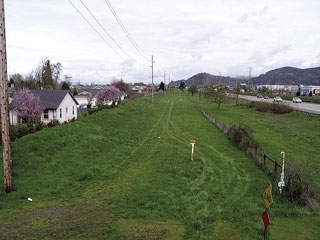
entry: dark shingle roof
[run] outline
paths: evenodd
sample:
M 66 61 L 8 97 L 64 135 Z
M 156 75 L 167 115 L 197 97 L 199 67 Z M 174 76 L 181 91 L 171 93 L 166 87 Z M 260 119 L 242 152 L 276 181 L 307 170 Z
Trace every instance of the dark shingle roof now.
M 40 98 L 40 105 L 41 105 L 47 109 L 57 109 L 61 102 L 68 93 L 69 93 L 68 90 L 30 90 L 33 94 L 38 95 Z M 9 108 L 12 109 L 13 109 L 15 100 L 14 100 L 10 103 Z M 71 94 L 70 94 L 74 101 L 78 104 L 77 102 Z

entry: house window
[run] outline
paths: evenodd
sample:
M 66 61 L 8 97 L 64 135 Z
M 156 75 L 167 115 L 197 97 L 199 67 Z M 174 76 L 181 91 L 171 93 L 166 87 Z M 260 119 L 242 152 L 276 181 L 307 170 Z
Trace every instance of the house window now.
M 62 118 L 62 109 L 60 109 L 60 118 Z
M 48 109 L 44 110 L 44 119 L 48 119 L 49 117 Z
M 66 113 L 68 113 L 68 107 L 66 107 Z
M 72 111 L 74 116 L 74 106 L 72 108 L 73 110 Z

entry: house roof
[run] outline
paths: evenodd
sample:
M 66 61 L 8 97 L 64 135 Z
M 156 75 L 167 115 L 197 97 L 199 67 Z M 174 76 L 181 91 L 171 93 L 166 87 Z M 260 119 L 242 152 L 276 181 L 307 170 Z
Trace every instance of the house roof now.
M 78 95 L 84 95 L 88 96 L 90 92 L 93 96 L 97 95 L 98 92 L 102 89 L 104 88 L 98 88 L 100 89 L 94 88 L 82 88 L 78 90 Z
M 101 89 L 91 88 L 81 88 L 78 93 L 75 97 L 88 96 L 90 92 L 93 96 L 96 96 Z M 119 95 L 120 97 L 122 96 L 126 96 L 126 93 L 123 91 L 119 91 Z
M 68 90 L 30 90 L 33 94 L 38 95 L 40 98 L 40 105 L 41 105 L 47 109 L 57 109 L 64 98 L 67 94 L 69 94 L 78 106 L 78 103 L 72 95 L 71 95 Z M 12 109 L 14 108 L 15 100 L 14 100 L 10 103 L 9 108 Z

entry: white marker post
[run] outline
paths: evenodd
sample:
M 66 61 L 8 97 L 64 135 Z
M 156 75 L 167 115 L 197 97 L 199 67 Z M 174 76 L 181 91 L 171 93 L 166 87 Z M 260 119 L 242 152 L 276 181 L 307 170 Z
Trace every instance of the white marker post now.
M 195 140 L 191 140 L 192 150 L 191 155 L 191 159 L 193 162 L 194 158 L 194 146 L 196 142 Z
M 282 189 L 285 185 L 284 178 L 285 162 L 285 153 L 283 152 L 281 152 L 282 158 L 283 159 L 282 170 L 280 182 L 278 182 L 278 185 L 280 189 L 280 194 L 282 194 Z

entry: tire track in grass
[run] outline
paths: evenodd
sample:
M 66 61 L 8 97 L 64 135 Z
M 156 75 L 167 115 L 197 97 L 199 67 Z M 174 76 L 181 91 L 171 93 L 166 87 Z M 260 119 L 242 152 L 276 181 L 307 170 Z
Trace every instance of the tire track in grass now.
M 109 201 L 109 204 L 113 205 L 112 197 L 117 195 L 128 194 L 128 192 L 135 191 L 135 188 L 140 186 L 138 182 L 143 179 L 143 175 L 153 171 L 152 162 L 150 160 L 154 155 L 159 146 L 163 140 L 154 134 L 159 131 L 161 136 L 165 135 L 166 128 L 164 119 L 167 112 L 169 117 L 172 111 L 173 99 L 167 103 L 165 110 L 162 113 L 157 123 L 149 133 L 148 137 L 152 136 L 158 140 L 149 147 L 142 144 L 139 150 L 145 148 L 149 149 L 142 154 L 140 160 L 125 171 L 116 179 L 110 183 L 111 188 L 106 200 Z M 120 218 L 118 223 L 120 231 L 125 233 L 128 239 L 163 239 L 167 233 L 172 235 L 172 231 L 181 230 L 182 226 L 181 224 L 169 220 L 169 222 L 149 222 L 136 220 L 125 217 L 126 218 L 122 218 L 120 213 Z M 182 233 L 174 233 L 175 239 L 181 239 L 176 237 Z M 121 208 L 121 204 L 113 207 L 117 209 Z M 132 222 L 135 222 L 135 229 L 132 229 Z M 161 237 L 158 237 L 160 232 Z M 148 177 L 146 181 L 148 182 Z M 125 197 L 131 196 L 129 195 Z
M 128 158 L 129 158 L 139 150 L 141 149 L 141 148 L 146 142 L 154 131 L 155 128 L 159 126 L 170 103 L 169 101 L 164 108 L 159 119 L 155 125 L 150 129 L 146 135 L 146 136 L 141 142 L 128 156 Z
M 202 141 L 201 145 L 197 149 L 197 153 L 203 164 L 203 169 L 201 174 L 194 180 L 190 182 L 190 195 L 186 205 L 191 206 L 189 209 L 189 215 L 196 215 L 200 216 L 199 219 L 195 219 L 192 221 L 195 228 L 200 227 L 202 221 L 214 221 L 209 215 L 222 216 L 226 206 L 224 202 L 233 202 L 240 198 L 239 189 L 244 190 L 243 195 L 247 192 L 248 183 L 247 185 L 248 175 L 246 174 L 242 177 L 239 176 L 238 171 L 238 167 L 233 158 L 233 157 L 223 151 L 219 151 L 213 146 Z M 180 143 L 188 143 L 190 136 L 188 136 L 179 128 L 175 126 L 173 121 L 168 122 L 172 116 L 168 115 L 167 127 L 170 126 L 170 132 L 168 127 L 168 133 L 170 137 Z M 208 181 L 216 181 L 215 187 L 205 191 Z M 213 152 L 216 159 L 206 157 L 212 155 Z M 215 193 L 215 198 L 210 197 L 211 192 Z M 225 136 L 216 129 L 223 139 Z M 215 206 L 211 212 L 210 210 L 213 203 Z M 226 176 L 230 176 L 227 179 Z M 239 196 L 235 199 L 233 198 Z

